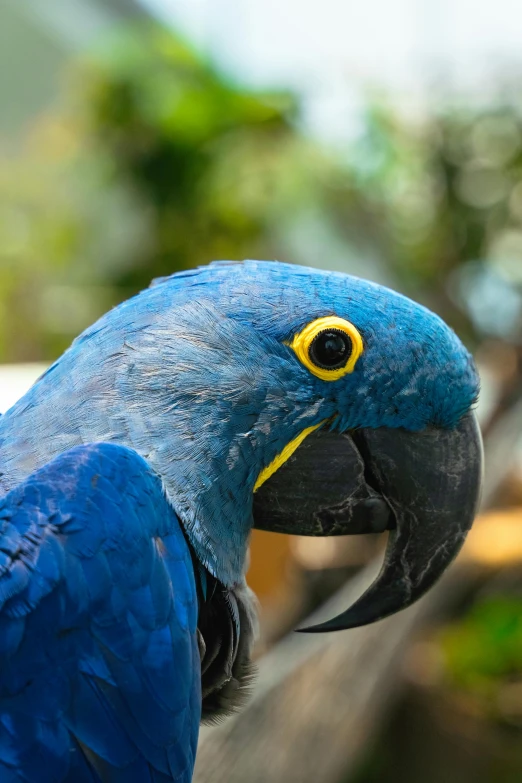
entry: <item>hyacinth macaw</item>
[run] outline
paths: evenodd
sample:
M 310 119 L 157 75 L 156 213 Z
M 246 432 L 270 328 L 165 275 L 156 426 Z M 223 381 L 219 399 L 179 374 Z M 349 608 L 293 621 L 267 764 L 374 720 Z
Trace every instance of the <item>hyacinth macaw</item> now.
M 472 411 L 479 389 L 473 360 L 452 331 L 433 313 L 386 288 L 349 276 L 271 262 L 218 263 L 164 279 L 113 310 L 84 332 L 0 421 L 0 780 L 36 783 L 184 781 L 191 780 L 200 719 L 221 714 L 239 703 L 251 673 L 250 654 L 255 627 L 253 602 L 243 575 L 251 527 L 311 535 L 332 535 L 390 530 L 385 563 L 374 585 L 342 616 L 309 630 L 332 630 L 370 623 L 410 605 L 436 581 L 459 550 L 475 515 L 481 478 L 480 439 Z

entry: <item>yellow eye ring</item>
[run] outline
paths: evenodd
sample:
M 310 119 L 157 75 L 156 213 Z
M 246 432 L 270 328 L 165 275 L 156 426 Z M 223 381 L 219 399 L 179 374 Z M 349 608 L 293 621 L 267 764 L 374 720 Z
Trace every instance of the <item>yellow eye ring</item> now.
M 347 320 L 334 316 L 327 316 L 315 320 L 306 326 L 299 334 L 295 335 L 290 345 L 303 365 L 318 378 L 327 381 L 334 381 L 353 371 L 354 367 L 364 348 L 362 337 L 354 325 Z

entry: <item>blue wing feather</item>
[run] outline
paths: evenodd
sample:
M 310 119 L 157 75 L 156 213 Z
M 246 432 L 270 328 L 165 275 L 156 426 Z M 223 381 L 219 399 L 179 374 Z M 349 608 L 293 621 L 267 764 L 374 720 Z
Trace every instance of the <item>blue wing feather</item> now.
M 196 636 L 197 600 L 191 556 L 178 520 L 164 496 L 160 482 L 140 456 L 126 448 L 110 444 L 95 444 L 69 450 L 36 472 L 0 500 L 0 780 L 45 783 L 112 783 L 183 782 L 191 780 L 201 709 L 200 662 Z

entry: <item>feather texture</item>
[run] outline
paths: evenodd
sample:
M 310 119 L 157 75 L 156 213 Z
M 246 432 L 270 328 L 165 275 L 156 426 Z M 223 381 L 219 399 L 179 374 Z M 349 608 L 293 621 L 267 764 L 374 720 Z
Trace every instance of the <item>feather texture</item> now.
M 0 779 L 45 783 L 190 781 L 192 774 L 201 708 L 200 663 L 196 632 L 197 600 L 191 555 L 175 515 L 165 498 L 160 481 L 135 452 L 112 444 L 96 444 L 71 449 L 30 476 L 0 500 Z

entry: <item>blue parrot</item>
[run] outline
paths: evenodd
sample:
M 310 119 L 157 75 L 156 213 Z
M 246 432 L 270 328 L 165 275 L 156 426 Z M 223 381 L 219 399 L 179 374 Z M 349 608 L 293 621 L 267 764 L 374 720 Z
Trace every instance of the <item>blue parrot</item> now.
M 201 718 L 213 719 L 240 705 L 253 673 L 250 658 L 256 628 L 255 605 L 244 576 L 249 534 L 253 527 L 309 535 L 334 535 L 388 530 L 388 548 L 380 575 L 364 595 L 340 616 L 308 631 L 334 630 L 372 622 L 410 605 L 436 581 L 460 548 L 475 515 L 481 481 L 481 447 L 473 412 L 479 382 L 471 357 L 452 331 L 434 313 L 383 287 L 346 275 L 273 262 L 220 262 L 155 281 L 150 288 L 112 310 L 84 332 L 0 420 L 0 776 L 3 783 L 141 783 L 191 780 Z

